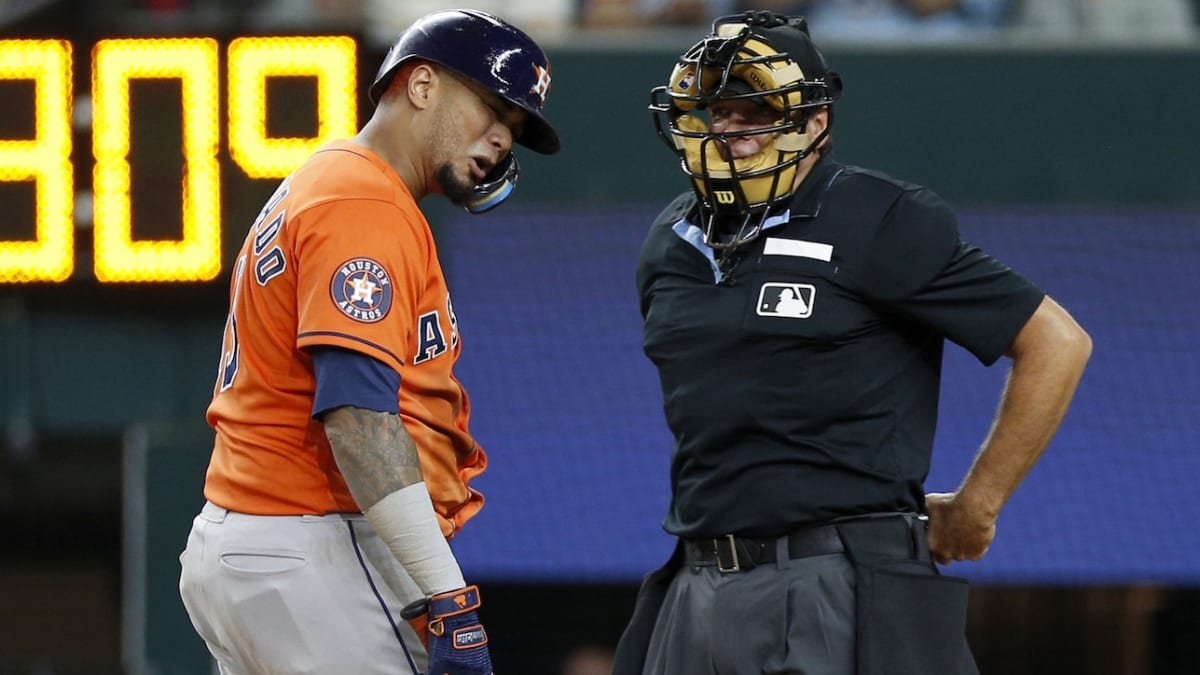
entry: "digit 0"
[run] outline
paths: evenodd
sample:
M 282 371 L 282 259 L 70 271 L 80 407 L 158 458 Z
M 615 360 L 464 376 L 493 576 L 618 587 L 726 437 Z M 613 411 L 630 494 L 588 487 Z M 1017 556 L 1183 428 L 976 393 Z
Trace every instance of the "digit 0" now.
M 218 45 L 214 39 L 199 38 L 193 39 L 117 39 L 98 42 L 93 50 L 93 150 L 96 162 L 94 170 L 94 247 L 96 279 L 107 282 L 154 281 L 202 281 L 214 278 L 220 271 L 220 238 L 221 188 L 217 155 L 219 142 Z M 182 88 L 184 178 L 182 206 L 182 240 L 132 240 L 131 172 L 129 162 L 131 126 L 130 103 L 130 81 L 137 79 L 180 79 Z

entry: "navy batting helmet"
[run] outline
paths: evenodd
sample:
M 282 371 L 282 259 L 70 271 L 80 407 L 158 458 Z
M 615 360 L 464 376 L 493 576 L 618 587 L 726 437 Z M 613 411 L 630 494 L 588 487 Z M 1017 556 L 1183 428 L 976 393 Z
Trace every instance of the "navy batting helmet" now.
M 419 19 L 398 36 L 388 53 L 368 93 L 372 103 L 376 103 L 401 65 L 411 59 L 424 59 L 449 68 L 526 111 L 528 116 L 523 132 L 517 142 L 541 154 L 555 154 L 560 148 L 559 137 L 542 113 L 550 84 L 550 64 L 543 50 L 525 33 L 495 16 L 476 10 L 455 9 L 434 12 Z

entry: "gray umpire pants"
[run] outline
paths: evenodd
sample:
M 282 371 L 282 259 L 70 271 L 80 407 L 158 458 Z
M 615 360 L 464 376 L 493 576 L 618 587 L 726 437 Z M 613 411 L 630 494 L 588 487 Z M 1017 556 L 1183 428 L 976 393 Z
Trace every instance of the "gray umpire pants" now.
M 855 671 L 855 575 L 852 563 L 841 553 L 790 560 L 783 550 L 775 562 L 737 573 L 722 573 L 714 566 L 683 565 L 672 579 L 652 633 L 643 672 L 647 675 L 852 675 Z

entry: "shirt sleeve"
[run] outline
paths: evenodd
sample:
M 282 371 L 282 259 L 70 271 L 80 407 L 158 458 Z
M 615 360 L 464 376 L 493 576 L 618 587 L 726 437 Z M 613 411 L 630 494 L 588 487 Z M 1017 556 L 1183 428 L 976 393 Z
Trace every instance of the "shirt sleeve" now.
M 947 204 L 931 191 L 923 189 L 904 193 L 886 216 L 871 246 L 865 291 L 872 299 L 884 305 L 886 309 L 935 328 L 948 339 L 970 351 L 985 365 L 993 364 L 1005 351 L 1044 297 L 1044 293 L 1025 277 L 960 238 L 956 218 Z
M 399 414 L 399 400 L 400 374 L 380 361 L 361 353 L 340 348 L 319 346 L 310 350 L 313 363 L 316 386 L 312 413 L 313 419 L 319 419 L 326 412 L 339 407 L 348 406 L 380 412 Z
M 308 209 L 299 217 L 300 233 L 296 239 L 298 317 L 296 330 L 298 347 L 333 346 L 369 355 L 399 372 L 406 360 L 405 345 L 410 344 L 420 283 L 426 274 L 429 255 L 428 244 L 420 236 L 422 229 L 411 222 L 403 211 L 384 201 L 368 199 L 340 200 Z

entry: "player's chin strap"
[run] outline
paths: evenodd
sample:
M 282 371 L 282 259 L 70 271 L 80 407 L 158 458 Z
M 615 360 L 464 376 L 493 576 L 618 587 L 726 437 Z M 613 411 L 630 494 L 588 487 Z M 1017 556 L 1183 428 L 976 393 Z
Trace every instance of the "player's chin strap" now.
M 487 211 L 497 206 L 509 196 L 515 188 L 519 173 L 519 165 L 514 154 L 510 151 L 507 156 L 488 173 L 480 183 L 475 186 L 471 200 L 464 204 L 464 208 L 470 213 L 479 214 Z

